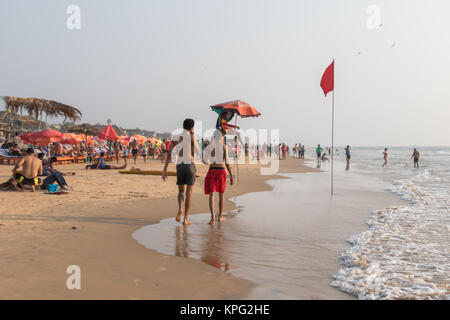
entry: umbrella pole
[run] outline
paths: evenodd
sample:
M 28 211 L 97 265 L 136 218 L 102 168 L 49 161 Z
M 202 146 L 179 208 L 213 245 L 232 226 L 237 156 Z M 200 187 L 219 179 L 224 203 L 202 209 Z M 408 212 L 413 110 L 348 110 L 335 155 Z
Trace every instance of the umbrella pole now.
M 237 115 L 236 113 L 235 124 L 235 130 L 236 134 L 235 145 L 235 161 L 236 173 L 238 184 L 239 182 L 239 172 L 238 161 L 238 157 L 237 140 Z

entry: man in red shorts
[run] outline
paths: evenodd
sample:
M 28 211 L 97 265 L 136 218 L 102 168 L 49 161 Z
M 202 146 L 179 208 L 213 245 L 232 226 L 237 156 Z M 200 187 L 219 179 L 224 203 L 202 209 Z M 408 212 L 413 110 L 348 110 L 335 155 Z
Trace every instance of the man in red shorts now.
M 226 182 L 227 174 L 225 166 L 230 176 L 230 184 L 233 185 L 233 177 L 231 168 L 227 161 L 227 151 L 223 135 L 218 139 L 216 139 L 211 144 L 213 149 L 210 151 L 211 159 L 212 159 L 209 164 L 209 170 L 205 179 L 204 190 L 205 188 L 205 194 L 209 195 L 209 203 L 211 215 L 211 219 L 210 224 L 214 224 L 215 220 L 214 205 L 215 192 L 219 193 L 219 212 L 218 221 L 220 222 L 224 221 L 223 214 L 224 194 L 226 187 Z M 221 158 L 219 153 L 216 158 L 216 149 L 221 147 L 223 156 Z

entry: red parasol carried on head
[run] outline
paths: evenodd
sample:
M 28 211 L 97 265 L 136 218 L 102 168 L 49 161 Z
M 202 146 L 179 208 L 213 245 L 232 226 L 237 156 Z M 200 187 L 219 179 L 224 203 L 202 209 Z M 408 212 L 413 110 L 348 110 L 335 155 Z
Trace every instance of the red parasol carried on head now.
M 242 118 L 255 117 L 261 116 L 261 113 L 248 103 L 244 101 L 240 100 L 233 101 L 217 104 L 210 108 L 219 115 L 216 125 L 217 130 L 220 130 L 222 133 L 227 134 L 227 132 L 231 127 L 234 132 L 240 141 L 240 135 L 234 129 L 240 129 L 237 125 L 237 115 L 235 118 L 235 125 L 230 125 L 229 123 L 233 118 L 236 114 Z M 235 158 L 238 181 L 239 181 L 239 172 L 237 160 L 237 151 L 235 152 Z M 235 143 L 235 150 L 237 150 L 237 140 Z
M 243 118 L 248 117 L 257 117 L 261 115 L 262 114 L 258 111 L 252 106 L 246 102 L 241 100 L 236 100 L 234 101 L 233 101 L 222 103 L 212 106 L 211 105 L 212 110 L 218 112 L 218 111 L 225 112 L 230 112 L 238 114 L 239 116 Z
M 29 140 L 33 142 L 31 143 L 42 145 L 47 145 L 54 142 L 58 142 L 62 140 L 63 139 L 63 135 L 62 133 L 55 130 L 49 129 L 33 133 L 32 134 L 28 136 Z
M 98 138 L 102 140 L 114 140 L 119 137 L 118 136 L 113 128 L 109 123 L 102 131 L 97 134 Z

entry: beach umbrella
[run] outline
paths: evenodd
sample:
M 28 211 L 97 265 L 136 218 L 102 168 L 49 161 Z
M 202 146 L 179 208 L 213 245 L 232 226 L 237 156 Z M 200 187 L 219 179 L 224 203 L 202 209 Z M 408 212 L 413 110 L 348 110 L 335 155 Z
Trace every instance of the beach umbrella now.
M 131 136 L 131 139 L 134 139 L 138 141 L 138 143 L 144 143 L 147 139 L 147 138 L 141 135 L 136 135 L 138 134 Z
M 228 112 L 239 115 L 241 118 L 252 117 L 257 117 L 261 115 L 262 114 L 258 111 L 252 106 L 246 102 L 241 100 L 234 100 L 236 101 L 232 101 L 218 104 L 211 106 L 212 110 L 218 113 L 223 113 Z
M 100 140 L 114 140 L 119 137 L 113 128 L 109 123 L 103 130 L 98 133 L 98 135 L 97 135 Z
M 29 136 L 30 141 L 35 144 L 43 145 L 47 145 L 51 143 L 58 142 L 60 142 L 63 138 L 63 134 L 60 132 L 55 130 L 49 129 L 45 129 L 47 130 L 40 131 L 33 133 Z
M 84 137 L 79 137 L 82 136 L 74 133 L 63 133 L 63 139 L 72 138 L 73 138 L 77 140 L 81 140 L 80 141 L 84 139 Z
M 245 101 L 240 100 L 232 101 L 221 103 L 211 106 L 211 109 L 219 115 L 216 124 L 216 128 L 222 132 L 226 134 L 228 129 L 233 128 L 234 130 L 239 128 L 237 125 L 237 117 L 240 116 L 241 118 L 256 117 L 260 116 L 261 114 L 258 110 Z M 239 181 L 239 172 L 237 160 L 237 151 L 235 153 L 235 167 L 237 171 L 238 183 Z M 235 125 L 230 125 L 229 122 L 235 117 Z M 236 140 L 235 146 L 235 150 L 237 150 L 237 142 Z M 239 134 L 237 136 L 240 141 Z
M 65 138 L 60 141 L 61 144 L 63 144 L 76 145 L 81 143 L 81 141 L 73 137 L 67 137 L 69 138 Z
M 28 144 L 32 144 L 33 142 L 32 140 L 31 142 L 30 136 L 33 134 L 31 133 L 25 133 L 27 134 L 19 135 L 19 136 L 24 143 Z
M 124 136 L 120 136 L 119 135 L 118 140 L 121 144 L 128 145 L 129 145 L 129 141 L 130 137 Z

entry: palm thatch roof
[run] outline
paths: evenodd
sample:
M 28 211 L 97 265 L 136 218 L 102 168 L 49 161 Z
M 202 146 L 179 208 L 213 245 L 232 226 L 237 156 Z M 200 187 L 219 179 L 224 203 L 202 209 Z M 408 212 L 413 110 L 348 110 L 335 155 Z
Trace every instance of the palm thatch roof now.
M 60 103 L 52 100 L 48 100 L 39 98 L 23 98 L 7 96 L 2 97 L 2 98 L 6 105 L 6 110 L 11 109 L 11 111 L 17 113 L 23 110 L 29 115 L 34 117 L 37 121 L 42 114 L 53 117 L 61 116 L 71 120 L 76 121 L 81 119 L 82 113 L 77 109 L 71 106 Z
M 73 133 L 89 135 L 93 135 L 93 136 L 97 135 L 99 131 L 96 127 L 86 123 L 83 124 L 79 125 L 68 128 L 67 131 Z
M 44 123 L 40 121 L 32 119 L 32 118 L 27 116 L 23 116 L 21 121 L 21 116 L 13 112 L 1 111 L 0 112 L 0 124 L 5 125 L 5 124 L 11 127 L 11 130 L 21 131 L 21 130 L 17 128 L 22 128 L 28 130 L 38 130 L 38 128 L 43 127 Z

